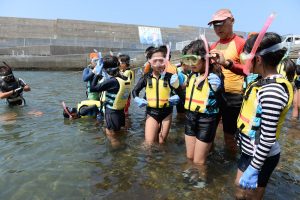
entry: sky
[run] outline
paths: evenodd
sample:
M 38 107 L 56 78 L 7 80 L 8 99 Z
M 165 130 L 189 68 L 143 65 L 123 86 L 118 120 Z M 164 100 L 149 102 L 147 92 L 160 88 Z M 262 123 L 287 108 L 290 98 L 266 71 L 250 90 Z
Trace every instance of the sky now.
M 222 8 L 229 8 L 232 12 L 235 18 L 234 31 L 259 32 L 268 17 L 272 12 L 276 12 L 277 16 L 271 25 L 268 31 L 276 32 L 282 35 L 287 34 L 300 34 L 300 0 L 252 0 L 250 1 L 236 0 L 149 0 L 145 1 L 141 0 L 75 0 L 70 1 L 66 0 L 49 0 L 45 1 L 39 0 L 0 0 L 0 16 L 5 17 L 35 18 L 42 19 L 68 19 L 94 21 L 130 24 L 149 26 L 177 28 L 180 25 L 184 25 L 202 27 L 208 27 L 207 24 L 215 11 Z

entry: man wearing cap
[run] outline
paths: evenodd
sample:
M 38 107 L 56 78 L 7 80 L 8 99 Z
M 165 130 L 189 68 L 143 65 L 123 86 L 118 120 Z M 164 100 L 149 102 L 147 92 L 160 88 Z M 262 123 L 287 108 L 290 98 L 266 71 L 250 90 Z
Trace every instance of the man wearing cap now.
M 244 79 L 243 72 L 243 67 L 240 63 L 239 57 L 243 50 L 245 40 L 234 33 L 233 32 L 234 17 L 229 9 L 219 9 L 213 16 L 208 25 L 212 25 L 216 34 L 219 38 L 219 40 L 211 46 L 211 50 L 210 52 L 216 62 L 222 66 L 222 72 L 224 75 L 224 84 L 225 90 L 224 97 L 220 105 L 220 114 L 222 118 L 224 135 L 225 144 L 228 149 L 234 153 L 236 152 L 236 144 L 234 140 L 234 135 L 237 129 L 237 118 L 241 107 L 242 101 L 242 96 L 243 90 L 242 88 Z

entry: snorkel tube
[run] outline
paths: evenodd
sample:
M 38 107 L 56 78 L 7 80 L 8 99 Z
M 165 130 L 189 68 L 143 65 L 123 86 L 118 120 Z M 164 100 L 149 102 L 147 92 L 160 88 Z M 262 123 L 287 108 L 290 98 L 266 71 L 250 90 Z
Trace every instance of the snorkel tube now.
M 247 59 L 246 63 L 243 68 L 243 70 L 244 74 L 249 75 L 250 71 L 250 68 L 252 60 L 253 59 L 260 44 L 267 30 L 271 24 L 274 19 L 276 15 L 275 13 L 271 13 L 271 15 L 269 16 L 262 29 L 259 33 L 257 38 L 254 44 L 250 54 L 249 53 L 250 58 L 248 59 Z
M 207 78 L 209 69 L 209 52 L 208 43 L 205 36 L 202 34 L 201 33 L 200 38 L 203 40 L 205 47 L 206 52 L 205 57 L 205 71 L 204 75 L 199 78 L 195 83 L 195 87 L 196 85 L 198 88 L 198 86 L 201 82 Z
M 167 49 L 167 52 L 165 62 L 165 68 L 163 72 L 163 77 L 165 75 L 167 66 L 170 66 L 170 59 L 169 61 L 170 57 L 170 48 L 169 44 L 166 45 Z
M 64 101 L 63 100 L 62 105 L 64 110 L 68 115 L 70 120 L 71 118 L 72 120 L 72 116 L 68 110 L 66 106 Z

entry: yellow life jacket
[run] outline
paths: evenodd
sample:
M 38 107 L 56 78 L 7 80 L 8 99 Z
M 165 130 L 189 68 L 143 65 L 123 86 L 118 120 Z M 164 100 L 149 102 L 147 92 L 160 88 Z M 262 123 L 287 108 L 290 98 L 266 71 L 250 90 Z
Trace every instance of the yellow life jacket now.
M 148 105 L 146 106 L 153 108 L 162 108 L 169 107 L 169 100 L 171 92 L 171 88 L 170 88 L 168 79 L 167 79 L 165 75 L 164 79 L 157 79 L 153 77 L 151 77 L 147 78 L 146 93 L 146 98 L 148 102 Z
M 83 100 L 85 101 L 80 101 L 82 102 L 78 103 L 77 108 L 78 113 L 82 107 L 86 107 L 96 105 L 99 109 L 101 105 L 100 102 L 101 101 L 93 100 Z M 96 113 L 94 113 L 91 115 L 81 116 L 82 118 L 91 117 L 96 117 Z
M 283 62 L 280 62 L 277 66 L 277 72 L 282 75 L 284 75 L 282 76 L 286 78 L 286 76 L 285 67 Z
M 211 109 L 212 107 L 216 105 L 208 105 L 209 103 L 209 97 L 210 91 L 211 89 L 207 78 L 203 81 L 200 83 L 198 87 L 196 86 L 195 85 L 196 80 L 202 76 L 197 76 L 197 74 L 192 74 L 188 77 L 187 81 L 186 90 L 186 95 L 184 107 L 187 111 L 188 110 L 196 112 L 205 113 L 208 108 Z
M 246 91 L 244 95 L 244 99 L 239 116 L 237 120 L 237 126 L 240 132 L 250 137 L 250 139 L 255 139 L 259 138 L 259 131 L 261 124 L 261 116 L 262 112 L 261 109 L 261 105 L 258 104 L 257 95 L 258 92 L 264 85 L 272 83 L 278 83 L 282 85 L 286 88 L 289 95 L 289 99 L 287 104 L 283 110 L 280 115 L 279 120 L 277 127 L 276 136 L 277 140 L 279 137 L 280 131 L 284 121 L 287 113 L 292 103 L 293 99 L 293 88 L 290 82 L 284 78 L 278 78 L 274 79 L 264 79 L 260 81 L 254 82 L 248 86 Z
M 106 91 L 106 101 L 105 103 L 108 108 L 116 110 L 120 110 L 124 109 L 125 106 L 127 101 L 130 94 L 131 85 L 130 81 L 126 80 L 121 79 L 123 78 L 115 77 L 116 78 L 118 82 L 120 87 L 118 93 L 116 94 L 110 93 Z
M 99 93 L 100 102 L 103 104 L 105 102 L 106 98 L 106 91 L 103 91 Z M 103 78 L 98 82 L 101 83 L 105 81 L 105 78 Z
M 134 84 L 135 78 L 135 74 L 133 70 L 128 69 L 124 71 L 123 74 L 123 75 L 129 79 L 126 80 L 130 81 L 131 85 L 131 88 Z

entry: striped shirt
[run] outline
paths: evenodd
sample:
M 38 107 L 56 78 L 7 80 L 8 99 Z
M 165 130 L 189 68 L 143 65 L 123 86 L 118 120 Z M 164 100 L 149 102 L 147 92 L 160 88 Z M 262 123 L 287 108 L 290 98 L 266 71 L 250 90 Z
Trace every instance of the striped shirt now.
M 280 148 L 278 143 L 276 140 L 276 132 L 279 119 L 281 113 L 287 104 L 289 98 L 288 94 L 282 85 L 277 83 L 271 83 L 266 85 L 265 85 L 258 91 L 257 95 L 258 103 L 262 106 L 261 125 L 261 131 L 258 145 L 254 145 L 254 142 L 249 139 L 251 138 L 243 134 L 239 134 L 241 144 L 242 152 L 248 155 L 253 156 L 251 163 L 252 167 L 260 170 L 266 158 L 280 153 Z M 282 77 L 282 75 L 274 75 L 268 78 L 277 78 Z

